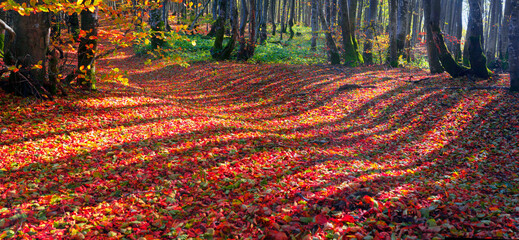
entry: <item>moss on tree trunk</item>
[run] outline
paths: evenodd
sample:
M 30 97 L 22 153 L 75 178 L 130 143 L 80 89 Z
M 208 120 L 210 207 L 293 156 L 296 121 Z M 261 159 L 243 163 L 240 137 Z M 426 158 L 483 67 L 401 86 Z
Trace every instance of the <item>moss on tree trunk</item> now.
M 475 75 L 480 78 L 487 79 L 491 76 L 491 72 L 487 67 L 486 63 L 487 61 L 486 57 L 483 52 L 480 38 L 476 36 L 473 36 L 469 37 L 470 44 L 469 45 L 469 57 L 471 68 Z

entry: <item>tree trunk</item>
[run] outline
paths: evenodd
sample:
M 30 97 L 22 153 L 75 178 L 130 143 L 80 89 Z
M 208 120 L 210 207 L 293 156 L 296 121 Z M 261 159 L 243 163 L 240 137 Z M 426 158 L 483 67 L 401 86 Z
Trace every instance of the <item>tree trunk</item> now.
M 318 16 L 319 2 L 318 0 L 312 0 L 311 3 L 311 27 L 312 31 L 311 46 L 311 51 L 315 51 L 316 49 L 318 33 Z
M 272 36 L 275 36 L 276 32 L 276 23 L 275 18 L 276 20 L 275 10 L 276 4 L 276 0 L 270 0 L 272 1 L 270 7 L 270 12 L 272 28 Z
M 247 42 L 244 37 L 239 41 L 241 41 L 240 48 L 237 55 L 237 59 L 240 61 L 246 61 L 254 55 L 256 38 L 256 31 L 255 33 L 256 25 L 256 4 L 255 0 L 250 0 L 250 7 L 249 28 L 249 39 Z
M 408 26 L 408 19 L 407 21 L 408 15 L 408 0 L 398 0 L 397 21 L 397 29 L 396 40 L 397 54 L 400 55 L 405 55 L 404 50 L 405 43 L 406 39 L 406 35 Z
M 152 35 L 151 42 L 151 46 L 153 50 L 164 47 L 165 46 L 165 42 L 163 36 L 165 29 L 165 23 L 163 20 L 162 14 L 162 10 L 159 8 L 154 8 L 149 10 L 149 24 L 152 32 L 151 35 Z
M 468 26 L 470 29 L 468 39 L 469 48 L 468 49 L 469 53 L 469 57 L 471 68 L 476 76 L 480 78 L 487 79 L 489 78 L 491 73 L 488 69 L 486 63 L 486 57 L 483 52 L 482 46 L 483 28 L 482 18 L 479 0 L 469 0 L 470 11 L 469 14 L 469 18 L 473 24 Z
M 462 10 L 463 0 L 455 0 L 456 3 L 454 13 L 453 12 L 452 34 L 454 34 L 455 40 L 453 44 L 453 50 L 456 61 L 459 62 L 462 56 L 461 52 L 461 48 L 462 28 L 463 30 L 462 21 Z
M 519 40 L 518 42 L 519 36 L 519 4 L 516 0 L 509 4 L 510 10 L 510 18 L 508 31 L 509 33 L 509 58 L 510 66 L 509 70 L 510 76 L 510 91 L 519 91 Z
M 414 0 L 414 7 L 412 10 L 412 19 L 413 17 L 412 24 L 412 34 L 411 45 L 414 46 L 419 39 L 420 30 L 419 23 L 419 19 L 422 11 L 421 8 L 421 0 Z
M 433 33 L 431 27 L 431 0 L 423 0 L 424 15 L 424 19 L 426 32 L 426 40 L 428 60 L 430 72 L 431 74 L 435 74 L 442 73 L 444 70 L 441 64 L 439 59 L 438 52 L 434 43 L 433 37 Z
M 287 4 L 288 0 L 283 0 L 283 4 L 281 20 L 281 25 L 280 38 L 282 41 L 283 37 L 283 33 L 286 33 L 286 22 Z
M 392 67 L 398 67 L 398 57 L 397 36 L 397 0 L 389 0 L 389 36 L 390 40 L 389 45 L 388 64 Z
M 39 98 L 44 98 L 42 94 L 47 90 L 42 86 L 47 84 L 47 76 L 48 78 L 47 65 L 48 65 L 46 56 L 49 45 L 50 31 L 50 17 L 49 13 L 34 13 L 30 15 L 22 16 L 15 12 L 12 15 L 13 30 L 15 31 L 14 41 L 11 45 L 11 49 L 14 59 L 6 59 L 7 64 L 15 64 L 20 69 L 16 74 L 12 74 L 9 80 L 9 84 L 15 94 L 23 96 L 35 96 Z M 43 68 L 34 68 L 36 64 L 40 64 Z M 19 4 L 28 3 L 28 1 L 17 1 Z
M 500 30 L 499 39 L 499 45 L 498 49 L 499 53 L 499 57 L 501 62 L 506 63 L 508 54 L 508 45 L 509 35 L 508 37 L 509 29 L 509 24 L 511 13 L 511 0 L 506 0 L 504 13 Z M 501 67 L 506 70 L 507 68 L 506 64 L 505 64 Z
M 263 0 L 262 12 L 260 20 L 260 25 L 261 29 L 260 34 L 260 44 L 264 44 L 267 38 L 267 30 L 268 12 L 269 8 L 268 8 L 270 0 Z
M 97 6 L 93 12 L 92 12 L 87 9 L 81 11 L 81 30 L 87 33 L 85 35 L 80 37 L 80 42 L 78 50 L 78 68 L 80 72 L 78 76 L 78 81 L 79 85 L 86 89 L 92 90 L 96 90 L 95 82 L 96 84 L 95 73 L 95 59 L 97 47 L 98 21 L 98 10 Z
M 370 4 L 368 12 L 366 14 L 366 21 L 368 25 L 367 25 L 365 33 L 366 35 L 366 40 L 364 46 L 364 50 L 363 54 L 364 60 L 366 65 L 372 65 L 373 63 L 373 57 L 372 48 L 373 44 L 372 42 L 375 32 L 375 27 L 376 23 L 375 22 L 377 18 L 377 14 L 378 0 L 370 0 Z
M 289 25 L 289 30 L 290 36 L 288 40 L 292 40 L 294 36 L 295 33 L 294 32 L 293 27 L 295 19 L 295 5 L 296 1 L 294 0 L 290 0 L 290 17 L 288 25 Z
M 335 25 L 337 24 L 337 0 L 331 0 L 331 8 L 330 12 L 331 16 L 330 17 L 329 26 L 332 31 L 332 33 L 335 29 Z
M 488 59 L 488 63 L 493 64 L 495 60 L 495 56 L 497 47 L 497 36 L 498 30 L 500 26 L 500 20 L 502 16 L 502 7 L 501 0 L 496 0 L 498 1 L 491 1 L 490 16 L 489 36 L 487 39 L 486 55 Z
M 320 17 L 319 16 L 321 23 L 322 27 L 325 31 L 326 43 L 328 50 L 328 56 L 330 60 L 332 65 L 336 65 L 340 64 L 340 57 L 339 52 L 336 46 L 335 40 L 333 38 L 331 30 L 326 20 L 325 14 L 322 8 L 318 8 L 319 13 Z

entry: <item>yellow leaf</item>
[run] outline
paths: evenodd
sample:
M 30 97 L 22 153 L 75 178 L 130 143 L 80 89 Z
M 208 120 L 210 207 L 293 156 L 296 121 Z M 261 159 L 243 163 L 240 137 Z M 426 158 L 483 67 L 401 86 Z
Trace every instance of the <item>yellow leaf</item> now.
M 151 44 L 150 43 L 149 39 L 145 39 L 145 45 Z

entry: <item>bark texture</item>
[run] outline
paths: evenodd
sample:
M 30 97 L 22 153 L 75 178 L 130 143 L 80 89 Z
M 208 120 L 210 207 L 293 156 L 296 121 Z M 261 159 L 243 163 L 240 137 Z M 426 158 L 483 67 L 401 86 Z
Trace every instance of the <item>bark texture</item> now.
M 373 40 L 375 32 L 375 27 L 376 23 L 377 15 L 378 0 L 370 0 L 370 5 L 368 11 L 366 15 L 367 23 L 365 34 L 366 34 L 366 40 L 364 45 L 364 49 L 363 56 L 365 64 L 369 65 L 373 64 L 373 55 L 372 51 L 373 47 Z
M 322 8 L 320 8 L 319 11 L 320 19 L 322 27 L 325 31 L 326 42 L 328 50 L 328 56 L 332 65 L 336 65 L 340 64 L 340 57 L 339 52 L 336 46 L 335 40 L 333 38 L 332 34 L 331 29 L 326 20 L 325 14 Z
M 433 33 L 431 27 L 431 0 L 423 0 L 424 15 L 424 19 L 426 32 L 426 43 L 428 59 L 429 67 L 431 74 L 435 74 L 442 73 L 444 70 L 440 62 L 437 49 L 436 49 L 433 38 Z
M 97 47 L 98 20 L 98 8 L 96 7 L 94 11 L 89 11 L 88 9 L 81 11 L 81 30 L 85 32 L 86 34 L 80 37 L 80 42 L 78 50 L 78 67 L 80 71 L 78 78 L 78 82 L 83 88 L 91 90 L 96 90 L 95 82 L 96 84 L 95 73 L 95 59 Z

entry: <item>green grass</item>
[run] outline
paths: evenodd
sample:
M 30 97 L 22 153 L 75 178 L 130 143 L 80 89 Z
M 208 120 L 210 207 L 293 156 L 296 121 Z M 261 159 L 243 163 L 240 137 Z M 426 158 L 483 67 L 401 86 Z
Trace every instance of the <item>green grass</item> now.
M 311 31 L 309 27 L 299 26 L 294 26 L 294 31 L 301 34 L 296 36 L 290 41 L 288 41 L 289 33 L 283 35 L 284 39 L 280 41 L 278 32 L 275 36 L 271 36 L 271 31 L 269 31 L 269 37 L 264 45 L 257 45 L 254 56 L 248 61 L 258 63 L 275 63 L 298 64 L 307 64 L 322 63 L 326 62 L 326 55 L 324 43 L 324 35 L 320 34 L 316 51 L 310 51 L 310 47 Z M 184 62 L 191 63 L 205 61 L 212 61 L 210 50 L 213 46 L 214 42 L 214 38 L 209 38 L 202 35 L 179 35 L 175 33 L 169 33 L 167 36 L 167 46 L 161 54 L 154 54 L 155 57 L 164 57 L 179 56 Z M 145 54 L 150 53 L 150 45 L 143 42 L 134 47 L 136 54 Z M 237 44 L 233 58 L 235 59 L 239 46 Z

